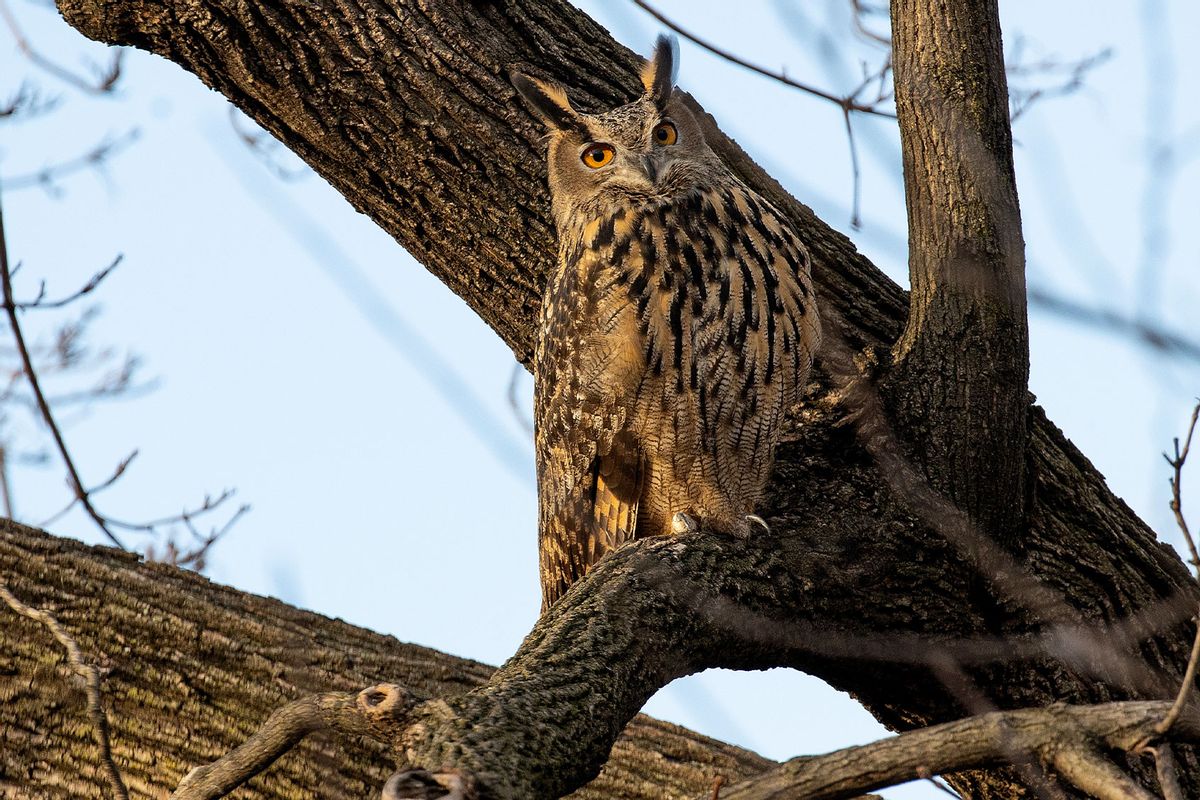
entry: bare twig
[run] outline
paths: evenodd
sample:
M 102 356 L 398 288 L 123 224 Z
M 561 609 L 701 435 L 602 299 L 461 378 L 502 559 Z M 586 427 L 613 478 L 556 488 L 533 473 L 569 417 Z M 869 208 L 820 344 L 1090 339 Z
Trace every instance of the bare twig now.
M 855 231 L 861 229 L 861 174 L 857 146 L 853 130 L 849 109 L 843 109 L 843 114 L 851 161 L 852 173 L 852 212 L 850 224 Z
M 46 113 L 57 107 L 60 99 L 56 97 L 44 98 L 27 83 L 22 83 L 15 93 L 7 100 L 0 104 L 0 119 L 21 116 L 28 116 Z
M 786 85 L 835 104 L 847 112 L 856 112 L 895 119 L 895 115 L 870 105 L 859 103 L 853 95 L 841 97 L 808 84 L 794 80 L 782 72 L 775 72 L 745 60 L 714 44 L 695 35 L 667 17 L 644 0 L 631 0 L 634 4 L 652 16 L 668 28 L 689 41 L 717 56 L 737 65 Z
M 1198 662 L 1200 662 L 1200 617 L 1196 617 L 1197 629 L 1189 659 L 1179 691 L 1169 712 L 1159 725 L 1158 733 L 1162 735 L 1166 734 L 1174 724 L 1191 698 L 1193 692 Z
M 283 147 L 271 134 L 250 121 L 239 109 L 231 105 L 229 109 L 230 124 L 237 136 L 258 159 L 278 178 L 286 182 L 292 182 L 312 174 L 311 168 L 301 162 L 300 166 L 290 169 L 280 163 L 275 152 Z
M 961 796 L 951 788 L 929 772 L 928 768 L 921 766 L 916 769 L 916 774 L 939 791 L 957 800 L 962 800 Z
M 1182 451 L 1178 437 L 1174 441 L 1174 459 L 1163 454 L 1168 463 L 1173 469 L 1173 475 L 1170 479 L 1172 494 L 1170 506 L 1190 552 L 1192 564 L 1196 572 L 1197 580 L 1200 581 L 1200 554 L 1182 511 L 1182 471 L 1188 456 L 1192 440 L 1200 414 L 1200 400 L 1192 412 Z
M 0 16 L 14 37 L 17 47 L 24 56 L 37 67 L 81 91 L 92 94 L 107 94 L 112 92 L 120 76 L 123 51 L 119 48 L 115 50 L 112 60 L 106 68 L 97 68 L 95 77 L 91 79 L 79 75 L 65 68 L 43 55 L 34 48 L 20 27 L 6 0 L 0 0 Z
M 1065 795 L 1054 784 L 1037 758 L 1036 751 L 1022 748 L 1016 736 L 1004 719 L 1000 717 L 997 741 L 1004 750 L 1005 760 L 1015 768 L 1030 789 L 1042 800 L 1066 800 Z M 930 659 L 930 666 L 937 677 L 971 714 L 976 717 L 1000 711 L 993 702 L 985 696 L 978 686 L 958 663 L 947 657 L 935 657 Z
M 1073 61 L 1062 61 L 1055 59 L 1046 59 L 1030 63 L 1021 63 L 1018 58 L 1022 42 L 1019 37 L 1013 48 L 1017 56 L 1006 65 L 1006 72 L 1010 78 L 1034 75 L 1043 77 L 1060 73 L 1066 73 L 1059 83 L 1027 89 L 1018 87 L 1010 80 L 1010 121 L 1015 121 L 1037 101 L 1073 94 L 1084 87 L 1088 73 L 1111 59 L 1113 52 L 1110 47 Z
M 65 650 L 71 669 L 81 681 L 86 692 L 88 713 L 92 723 L 94 736 L 99 747 L 109 785 L 114 795 L 122 800 L 128 800 L 129 796 L 120 772 L 113 759 L 110 740 L 108 721 L 102 705 L 100 672 L 95 666 L 84 661 L 77 643 L 53 615 L 43 610 L 33 608 L 21 602 L 10 591 L 5 580 L 0 576 L 0 598 L 17 613 L 45 626 Z
M 46 286 L 44 280 L 40 285 L 38 294 L 32 301 L 14 302 L 15 307 L 22 310 L 37 308 L 42 309 L 58 309 L 71 304 L 94 291 L 104 279 L 112 273 L 122 261 L 124 255 L 118 254 L 110 264 L 97 272 L 79 289 L 67 296 L 57 300 L 46 300 Z
M 1198 581 L 1200 581 L 1200 554 L 1182 511 L 1182 472 L 1188 456 L 1193 435 L 1200 417 L 1200 400 L 1192 414 L 1182 449 L 1178 438 L 1174 439 L 1174 458 L 1163 455 L 1174 470 L 1170 482 L 1172 493 L 1170 506 L 1190 552 L 1190 562 L 1193 566 Z M 1165 735 L 1175 723 L 1193 694 L 1197 668 L 1200 663 L 1200 615 L 1196 619 L 1197 629 L 1187 667 L 1178 693 L 1170 710 L 1157 729 L 1159 735 Z
M 106 520 L 94 507 L 81 479 L 41 387 L 22 332 L 13 295 L 11 275 L 8 264 L 7 246 L 5 237 L 2 206 L 0 209 L 0 282 L 3 292 L 3 307 L 6 312 L 25 375 L 42 417 L 50 432 L 68 473 L 69 482 L 81 506 L 109 540 L 116 546 L 124 549 L 124 545 L 112 531 Z
M 864 18 L 869 14 L 880 14 L 886 17 L 887 13 L 886 4 L 882 7 L 870 6 L 862 0 L 851 0 L 852 6 L 852 16 L 855 29 L 862 37 L 873 43 L 881 45 L 890 49 L 891 43 L 890 36 L 878 33 L 867 26 Z
M 236 495 L 236 490 L 226 488 L 215 499 L 206 495 L 200 506 L 192 509 L 186 509 L 177 514 L 162 517 L 143 522 L 128 522 L 109 517 L 108 520 L 113 526 L 136 532 L 152 533 L 162 527 L 190 521 L 199 516 L 215 510 Z
M 1032 306 L 1051 312 L 1073 322 L 1127 336 L 1155 350 L 1168 355 L 1176 355 L 1200 362 L 1200 342 L 1189 339 L 1181 335 L 1158 328 L 1142 320 L 1126 316 L 1114 310 L 1089 307 L 1072 300 L 1058 296 L 1041 289 L 1031 288 L 1029 292 L 1029 300 Z
M 110 487 L 122 476 L 140 452 L 135 449 L 117 465 L 110 477 L 101 483 L 88 489 L 86 493 L 90 495 L 94 495 Z M 73 509 L 78 502 L 77 496 L 60 510 L 38 524 L 37 527 L 45 529 Z
M 0 444 L 0 499 L 2 499 L 4 515 L 10 519 L 14 518 L 14 508 L 11 495 L 9 481 L 9 463 L 8 448 L 4 444 Z
M 526 373 L 522 363 L 514 362 L 506 394 L 508 403 L 516 421 L 526 433 L 532 436 L 534 432 L 534 423 L 526 414 L 519 400 L 518 395 L 519 379 Z
M 114 156 L 134 143 L 140 135 L 139 129 L 134 128 L 114 138 L 106 138 L 83 154 L 42 168 L 33 172 L 7 177 L 0 181 L 7 189 L 16 190 L 34 187 L 41 187 L 52 192 L 57 189 L 55 182 L 65 176 L 86 169 L 98 169 Z
M 100 513 L 93 503 L 93 495 L 109 487 L 126 472 L 137 451 L 119 463 L 109 478 L 91 489 L 84 485 L 68 449 L 52 410 L 54 403 L 43 390 L 18 318 L 18 310 L 61 308 L 91 293 L 120 264 L 120 257 L 94 275 L 79 290 L 59 300 L 47 300 L 44 282 L 34 300 L 22 303 L 15 302 L 7 256 L 2 213 L 0 208 L 0 280 L 3 286 L 3 305 L 8 317 L 22 369 L 19 373 L 30 387 L 32 405 L 49 430 L 68 473 L 68 484 L 74 496 L 69 504 L 41 524 L 48 525 L 79 505 L 114 545 L 125 548 L 112 529 L 118 528 L 141 533 L 159 533 L 162 527 L 184 525 L 195 540 L 190 547 L 182 548 L 170 539 L 159 554 L 147 547 L 147 557 L 167 560 L 174 565 L 201 568 L 210 549 L 250 508 L 243 504 L 223 525 L 215 527 L 207 534 L 202 534 L 195 526 L 196 519 L 219 508 L 235 495 L 234 490 L 226 490 L 214 499 L 207 495 L 199 507 L 146 522 L 129 522 Z M 91 401 L 100 398 L 127 394 L 137 361 L 128 357 L 118 371 L 107 376 L 96 386 L 86 391 L 54 398 L 57 403 Z M 85 313 L 80 319 L 60 330 L 50 351 L 60 370 L 76 366 L 85 358 L 85 351 L 79 344 L 81 332 L 92 315 Z M 9 402 L 21 401 L 10 384 L 2 396 Z
M 242 504 L 222 526 L 213 528 L 207 536 L 200 533 L 193 524 L 192 517 L 186 512 L 180 515 L 180 520 L 198 543 L 188 549 L 181 549 L 169 538 L 162 554 L 157 553 L 152 545 L 147 547 L 146 556 L 149 560 L 158 561 L 181 567 L 191 567 L 201 572 L 205 567 L 207 555 L 212 546 L 227 534 L 245 513 L 251 510 L 250 504 Z

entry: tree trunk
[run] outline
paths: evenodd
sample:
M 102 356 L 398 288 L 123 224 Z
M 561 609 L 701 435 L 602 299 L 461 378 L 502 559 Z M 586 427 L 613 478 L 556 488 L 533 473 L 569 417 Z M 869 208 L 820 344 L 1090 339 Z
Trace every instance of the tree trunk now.
M 541 623 L 489 691 L 447 705 L 447 719 L 429 719 L 427 739 L 407 743 L 409 757 L 436 758 L 448 751 L 548 798 L 587 781 L 638 701 L 667 679 L 706 667 L 786 665 L 804 669 L 857 696 L 883 723 L 904 729 L 961 717 L 975 688 L 998 708 L 1173 696 L 1189 649 L 1186 621 L 1198 595 L 1182 563 L 1107 487 L 1095 469 L 1026 398 L 1019 357 L 997 352 L 1000 366 L 975 383 L 945 431 L 968 430 L 979 403 L 1004 411 L 1007 428 L 971 439 L 972 455 L 953 436 L 925 434 L 928 396 L 890 388 L 907 364 L 920 363 L 921 375 L 953 388 L 954 365 L 923 346 L 947 346 L 970 311 L 952 303 L 925 318 L 930 339 L 905 335 L 908 296 L 760 169 L 705 116 L 709 141 L 736 173 L 783 211 L 810 245 L 828 337 L 807 399 L 790 424 L 764 511 L 774 536 L 751 543 L 691 537 L 684 552 L 651 542 L 627 552 L 574 589 Z M 397 0 L 327 0 L 318 4 L 241 3 L 192 0 L 58 0 L 65 18 L 93 39 L 148 49 L 178 63 L 221 92 L 295 151 L 476 310 L 528 366 L 544 278 L 555 258 L 539 128 L 517 101 L 506 76 L 514 66 L 563 81 L 581 107 L 611 106 L 637 95 L 638 59 L 582 14 L 559 0 Z M 547 686 L 506 680 L 552 656 L 544 650 L 584 609 L 628 607 L 638 565 L 673 569 L 685 560 L 688 568 L 671 574 L 686 585 L 625 634 L 677 630 L 681 615 L 705 636 L 620 686 L 577 670 L 578 658 L 622 659 L 602 634 L 557 654 L 545 680 L 580 679 L 575 707 L 547 709 L 580 735 L 539 739 L 545 770 L 516 777 L 522 766 L 480 745 L 487 728 L 476 727 L 475 749 L 449 747 L 455 730 Z M 1019 226 L 999 237 L 1004 249 L 993 262 L 1011 274 L 998 284 L 1006 303 L 994 317 L 1023 331 L 1022 284 L 1012 281 Z M 1023 796 L 1015 775 L 1003 770 L 959 775 L 955 785 L 979 799 Z M 330 683 L 403 678 L 404 661 L 351 662 L 324 670 Z M 977 449 L 999 432 L 1007 452 L 1004 482 L 992 496 L 978 496 L 988 464 Z M 265 708 L 280 695 L 263 691 L 252 704 L 242 681 L 203 690 L 219 709 Z M 934 194 L 954 197 L 956 174 L 950 170 L 907 178 L 911 195 L 926 181 Z M 177 739 L 149 742 L 141 757 L 179 758 L 188 745 Z M 533 704 L 495 718 L 548 730 Z M 1184 749 L 1180 765 L 1191 793 L 1200 793 L 1195 754 Z M 206 687 L 211 666 L 193 663 L 185 680 Z M 747 650 L 723 648 L 734 629 L 754 645 Z M 974 471 L 960 488 L 948 466 L 962 463 Z M 896 369 L 877 358 L 898 343 Z M 138 620 L 121 618 L 131 648 Z M 240 728 L 216 740 L 227 745 L 246 731 Z M 250 661 L 227 666 L 231 682 Z M 138 667 L 109 652 L 121 671 Z M 75 618 L 95 634 L 99 619 Z M 951 251 L 929 253 L 931 269 Z M 994 120 L 972 121 L 989 136 Z M 929 486 L 960 503 L 963 514 Z M 60 596 L 47 584 L 40 599 Z

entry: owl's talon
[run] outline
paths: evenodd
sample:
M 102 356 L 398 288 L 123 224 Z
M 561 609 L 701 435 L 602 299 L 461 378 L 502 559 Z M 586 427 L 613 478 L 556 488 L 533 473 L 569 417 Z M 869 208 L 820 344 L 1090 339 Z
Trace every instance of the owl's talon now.
M 748 522 L 754 523 L 760 526 L 768 535 L 771 531 L 770 527 L 762 517 L 754 514 L 745 515 L 745 520 Z
M 682 512 L 676 512 L 672 518 L 672 529 L 673 533 L 678 534 L 694 532 L 700 528 L 695 519 L 689 515 Z

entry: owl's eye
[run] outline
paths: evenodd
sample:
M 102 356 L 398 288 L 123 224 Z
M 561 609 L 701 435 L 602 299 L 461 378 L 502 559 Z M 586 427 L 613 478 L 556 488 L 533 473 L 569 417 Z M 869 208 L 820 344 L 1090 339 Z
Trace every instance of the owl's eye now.
M 662 121 L 654 130 L 652 135 L 655 143 L 659 145 L 669 146 L 675 144 L 678 138 L 677 128 L 669 121 Z
M 594 143 L 585 148 L 581 155 L 581 159 L 585 165 L 593 169 L 598 169 L 604 167 L 612 161 L 615 155 L 615 150 L 611 145 L 600 143 Z

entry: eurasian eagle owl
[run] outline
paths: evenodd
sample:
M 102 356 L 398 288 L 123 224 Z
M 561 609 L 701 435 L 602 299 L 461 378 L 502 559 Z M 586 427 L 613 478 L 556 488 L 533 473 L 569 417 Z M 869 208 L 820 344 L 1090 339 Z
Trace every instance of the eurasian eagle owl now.
M 735 177 L 706 143 L 700 124 L 674 90 L 674 42 L 661 37 L 641 76 L 646 93 L 631 103 L 595 115 L 576 112 L 562 87 L 516 73 L 512 81 L 527 104 L 548 126 L 548 167 L 553 213 L 560 241 L 559 260 L 544 297 L 535 361 L 535 433 L 539 496 L 539 549 L 544 608 L 557 599 L 605 553 L 630 540 L 692 529 L 700 519 L 715 529 L 746 536 L 769 474 L 785 410 L 799 399 L 820 335 L 806 247 L 778 210 Z

